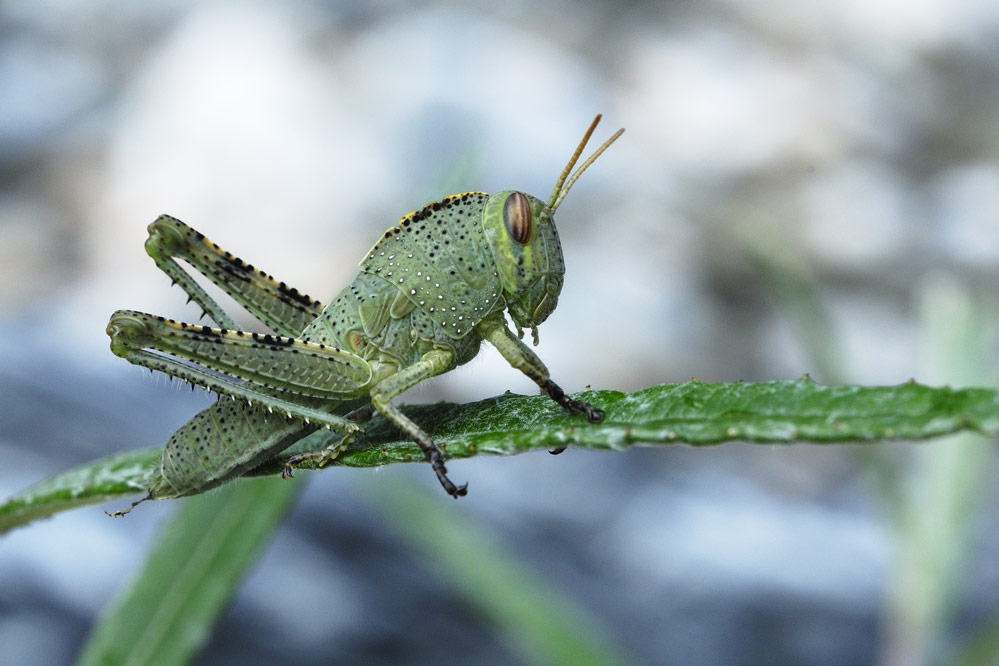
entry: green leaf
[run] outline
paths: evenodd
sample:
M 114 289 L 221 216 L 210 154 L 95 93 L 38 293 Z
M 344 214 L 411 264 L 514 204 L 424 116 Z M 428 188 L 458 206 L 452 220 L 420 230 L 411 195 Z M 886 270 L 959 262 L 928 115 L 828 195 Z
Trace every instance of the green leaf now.
M 131 666 L 185 664 L 201 649 L 211 635 L 215 622 L 240 584 L 246 570 L 303 487 L 302 482 L 270 483 L 259 481 L 231 485 L 218 492 L 202 495 L 185 502 L 162 534 L 132 586 L 125 590 L 90 636 L 77 665 L 127 664 Z
M 142 493 L 148 490 L 146 480 L 152 473 L 162 453 L 162 446 L 148 449 L 129 451 L 96 460 L 57 474 L 28 488 L 7 500 L 0 508 L 0 534 L 13 528 L 62 511 Z
M 965 430 L 993 437 L 999 434 L 999 388 L 950 389 L 909 383 L 890 387 L 821 386 L 806 378 L 797 381 L 714 384 L 695 382 L 659 385 L 629 394 L 613 391 L 588 391 L 576 396 L 605 410 L 607 416 L 601 424 L 589 424 L 581 417 L 567 414 L 545 396 L 505 395 L 473 403 L 411 406 L 402 410 L 432 436 L 451 459 L 483 454 L 507 455 L 568 445 L 600 449 L 621 449 L 636 445 L 713 445 L 735 441 L 762 443 L 858 443 L 885 440 L 919 440 Z M 144 491 L 158 455 L 155 449 L 116 455 L 64 472 L 13 497 L 0 508 L 0 531 L 73 507 Z M 401 439 L 397 429 L 378 416 L 365 425 L 365 431 L 332 465 L 368 467 L 397 462 L 424 461 L 423 455 L 414 443 Z M 319 449 L 340 436 L 323 430 L 305 438 L 290 451 Z M 270 474 L 283 470 L 283 456 L 255 473 Z

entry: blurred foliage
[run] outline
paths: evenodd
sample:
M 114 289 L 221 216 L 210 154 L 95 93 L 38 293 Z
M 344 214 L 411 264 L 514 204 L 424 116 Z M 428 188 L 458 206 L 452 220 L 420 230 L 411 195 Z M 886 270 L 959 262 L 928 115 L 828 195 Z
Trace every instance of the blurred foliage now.
M 971 554 L 972 532 L 984 512 L 983 502 L 989 489 L 985 483 L 995 445 L 963 432 L 917 449 L 863 448 L 857 454 L 866 467 L 867 476 L 895 537 L 894 565 L 889 570 L 879 660 L 880 666 L 912 666 L 937 663 L 955 649 L 950 646 L 964 572 Z M 995 384 L 997 372 L 987 362 L 991 344 L 999 335 L 991 293 L 976 294 L 954 277 L 931 273 L 918 291 L 923 342 L 921 374 L 933 381 L 946 381 L 956 385 Z M 783 251 L 778 237 L 752 225 L 739 234 L 745 249 L 822 376 L 835 381 L 842 381 L 842 355 L 833 321 L 825 307 L 817 280 L 803 261 Z M 999 664 L 998 628 L 993 618 L 964 640 L 954 664 Z
M 209 640 L 218 617 L 227 606 L 260 549 L 270 541 L 273 533 L 304 487 L 303 482 L 271 483 L 257 481 L 230 485 L 221 492 L 201 495 L 185 503 L 165 527 L 132 585 L 125 587 L 89 638 L 77 662 L 81 666 L 119 664 L 168 666 L 187 663 Z

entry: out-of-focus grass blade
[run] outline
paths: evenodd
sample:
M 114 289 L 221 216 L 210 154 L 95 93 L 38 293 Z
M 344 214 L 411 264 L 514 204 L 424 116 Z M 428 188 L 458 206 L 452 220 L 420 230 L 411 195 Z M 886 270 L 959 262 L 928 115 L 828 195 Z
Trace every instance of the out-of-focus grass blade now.
M 302 488 L 301 480 L 282 482 L 268 479 L 229 485 L 219 491 L 192 498 L 182 504 L 154 547 L 136 581 L 114 605 L 90 636 L 78 661 L 78 666 L 116 665 L 127 664 L 131 666 L 185 664 L 208 641 L 217 620 L 240 584 L 246 571 Z
M 966 434 L 958 434 L 910 451 L 905 462 L 905 482 L 893 512 L 897 541 L 895 560 L 888 575 L 881 664 L 888 666 L 933 664 L 950 643 L 971 553 L 973 529 L 989 512 L 983 501 L 991 491 L 987 484 L 989 466 L 994 460 L 995 444 Z M 921 371 L 936 381 L 963 383 L 995 381 L 995 370 L 984 363 L 997 332 L 987 314 L 995 312 L 990 295 L 975 298 L 964 285 L 949 277 L 938 275 L 928 278 L 920 292 L 923 317 Z
M 510 553 L 478 523 L 464 516 L 458 508 L 440 501 L 439 493 L 430 493 L 415 486 L 397 485 L 388 490 L 372 491 L 377 504 L 381 506 L 387 523 L 401 534 L 424 558 L 425 563 L 468 604 L 478 609 L 486 621 L 492 624 L 514 653 L 519 654 L 526 663 L 605 666 L 630 663 L 622 653 L 615 648 L 596 622 L 568 599 L 564 591 L 554 588 Z
M 748 258 L 754 265 L 775 299 L 779 309 L 793 329 L 795 338 L 806 352 L 812 374 L 821 381 L 835 383 L 844 381 L 844 356 L 835 321 L 822 300 L 818 282 L 811 267 L 803 257 L 795 252 L 788 252 L 788 243 L 785 230 L 762 220 L 747 220 L 745 224 L 737 225 L 733 230 L 741 242 Z

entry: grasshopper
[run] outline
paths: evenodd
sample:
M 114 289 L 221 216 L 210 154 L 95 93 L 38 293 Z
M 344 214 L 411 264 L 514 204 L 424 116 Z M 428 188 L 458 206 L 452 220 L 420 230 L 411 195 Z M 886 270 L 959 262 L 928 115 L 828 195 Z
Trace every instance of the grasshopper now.
M 537 345 L 537 327 L 554 311 L 564 280 L 564 262 L 553 216 L 580 175 L 623 133 L 621 129 L 572 172 L 601 117 L 597 114 L 559 178 L 548 202 L 513 190 L 490 195 L 474 191 L 451 195 L 408 214 L 386 232 L 362 260 L 358 275 L 326 306 L 236 257 L 181 221 L 165 215 L 151 223 L 145 248 L 156 263 L 219 327 L 186 323 L 132 310 L 115 311 L 107 327 L 112 352 L 132 363 L 176 377 L 218 394 L 218 400 L 179 429 L 167 442 L 147 494 L 118 516 L 147 499 L 167 499 L 197 494 L 239 476 L 268 461 L 304 437 L 325 426 L 343 437 L 325 448 L 292 456 L 285 466 L 284 477 L 306 460 L 325 466 L 349 444 L 375 409 L 419 445 L 444 489 L 454 498 L 467 494 L 467 484 L 458 486 L 449 479 L 442 453 L 430 437 L 392 403 L 393 399 L 420 382 L 472 360 L 484 339 L 567 411 L 600 423 L 604 411 L 567 396 L 535 353 L 522 341 L 524 329 L 530 329 Z M 180 259 L 202 274 L 275 333 L 244 332 L 176 260 Z M 513 319 L 517 336 L 507 327 L 506 313 Z

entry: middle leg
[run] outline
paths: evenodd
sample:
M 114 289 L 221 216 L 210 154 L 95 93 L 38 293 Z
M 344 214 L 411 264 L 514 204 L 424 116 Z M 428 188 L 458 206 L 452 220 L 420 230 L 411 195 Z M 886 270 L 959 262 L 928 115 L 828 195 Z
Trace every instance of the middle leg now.
M 436 349 L 427 353 L 417 362 L 382 380 L 371 390 L 371 401 L 373 406 L 391 422 L 418 445 L 426 456 L 439 481 L 449 495 L 455 498 L 467 494 L 467 484 L 457 486 L 448 478 L 443 456 L 440 450 L 429 436 L 415 423 L 401 412 L 390 400 L 424 380 L 444 372 L 451 367 L 454 359 L 454 352 L 444 349 Z

